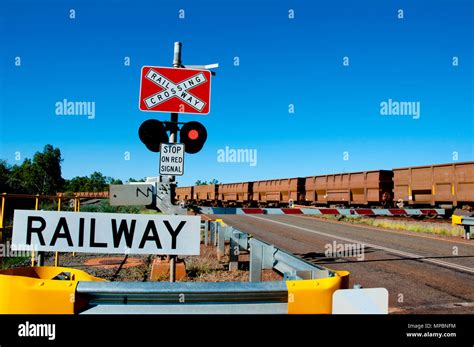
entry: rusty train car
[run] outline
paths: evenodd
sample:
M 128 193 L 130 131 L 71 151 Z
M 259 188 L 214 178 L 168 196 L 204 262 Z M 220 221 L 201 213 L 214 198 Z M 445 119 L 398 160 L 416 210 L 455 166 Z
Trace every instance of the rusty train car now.
M 188 186 L 190 187 L 177 187 L 175 190 L 175 200 L 184 202 L 185 201 L 191 201 L 193 198 L 193 186 Z
M 219 185 L 215 184 L 211 184 L 209 185 L 198 185 L 193 187 L 193 196 L 192 200 L 200 203 L 201 204 L 207 204 L 211 206 L 218 206 L 218 189 Z
M 385 205 L 392 200 L 393 180 L 393 172 L 388 170 L 375 170 L 371 171 L 323 175 L 306 177 L 305 188 L 305 203 L 312 205 L 323 205 L 334 204 L 351 206 L 364 205 Z
M 244 206 L 246 207 L 251 206 L 252 200 L 253 182 L 243 182 L 241 183 L 229 183 L 219 184 L 218 191 L 218 198 L 219 204 L 225 207 L 232 206 Z
M 466 205 L 474 207 L 474 162 L 463 162 L 457 163 L 401 168 L 393 169 L 394 175 L 394 201 L 403 204 L 416 206 L 420 205 L 439 206 L 447 208 L 460 207 Z
M 298 178 L 291 178 L 268 180 L 259 181 L 253 182 L 253 192 L 251 200 L 253 205 L 258 206 L 279 206 L 290 205 L 294 203 L 304 203 L 304 178 L 296 177 Z
M 176 200 L 191 204 L 215 206 L 233 206 L 286 207 L 294 204 L 311 206 L 366 206 L 379 207 L 410 206 L 414 207 L 433 206 L 448 208 L 462 207 L 467 205 L 474 208 L 474 161 L 457 163 L 410 167 L 387 170 L 379 170 L 277 179 L 248 182 L 218 184 L 176 188 Z

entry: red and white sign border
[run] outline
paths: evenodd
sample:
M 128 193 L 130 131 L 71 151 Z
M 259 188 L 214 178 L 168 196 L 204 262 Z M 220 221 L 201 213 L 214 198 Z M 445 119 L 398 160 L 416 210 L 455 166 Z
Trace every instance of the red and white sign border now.
M 174 113 L 170 111 L 164 111 L 149 109 L 145 110 L 140 108 L 141 103 L 142 99 L 141 100 L 142 92 L 142 81 L 140 80 L 138 107 L 141 112 L 151 112 L 170 113 Z M 209 101 L 208 112 L 205 113 L 201 112 L 191 112 L 187 111 L 183 113 L 179 112 L 177 113 L 182 114 L 193 114 L 206 115 L 210 113 L 211 99 L 211 78 L 209 78 Z M 177 83 L 175 82 L 171 82 L 177 85 L 185 81 L 190 79 L 199 73 L 206 72 L 212 76 L 212 74 L 209 70 L 203 69 L 184 69 L 187 70 L 191 70 L 196 72 L 196 74 L 181 81 Z M 178 69 L 176 68 L 163 66 L 159 66 L 143 65 L 140 71 L 140 78 L 142 78 L 144 69 L 147 68 L 153 69 L 157 68 L 172 69 Z

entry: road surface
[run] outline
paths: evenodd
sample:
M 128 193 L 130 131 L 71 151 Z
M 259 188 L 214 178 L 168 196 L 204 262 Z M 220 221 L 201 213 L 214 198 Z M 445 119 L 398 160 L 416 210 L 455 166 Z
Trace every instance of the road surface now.
M 214 218 L 222 218 L 224 222 L 252 235 L 259 239 L 298 256 L 308 261 L 336 270 L 346 270 L 351 272 L 351 285 L 357 283 L 365 287 L 386 287 L 389 292 L 389 313 L 474 313 L 474 240 L 468 241 L 458 238 L 443 238 L 422 234 L 384 230 L 371 227 L 356 226 L 338 222 L 324 221 L 309 216 L 269 215 L 215 215 Z M 334 254 L 327 256 L 328 251 L 336 251 L 347 244 L 353 247 L 360 253 Z

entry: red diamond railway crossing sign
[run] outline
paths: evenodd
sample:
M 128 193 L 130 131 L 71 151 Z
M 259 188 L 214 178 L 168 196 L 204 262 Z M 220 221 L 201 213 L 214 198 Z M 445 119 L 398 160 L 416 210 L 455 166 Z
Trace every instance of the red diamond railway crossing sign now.
M 173 68 L 149 66 L 143 66 L 141 73 L 139 108 L 141 111 L 160 112 L 175 113 L 208 114 L 210 111 L 210 100 L 211 72 L 207 70 L 202 70 L 178 68 Z

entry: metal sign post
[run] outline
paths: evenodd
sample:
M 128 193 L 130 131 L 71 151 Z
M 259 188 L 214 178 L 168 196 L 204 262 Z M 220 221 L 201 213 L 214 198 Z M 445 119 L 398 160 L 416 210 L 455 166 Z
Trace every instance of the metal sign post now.
M 171 113 L 171 130 L 170 132 L 169 143 L 173 143 L 177 142 L 178 122 L 178 113 Z M 173 68 L 181 68 L 181 49 L 182 45 L 179 41 L 174 43 L 174 47 Z M 176 255 L 170 255 L 170 282 L 175 282 L 176 278 Z M 175 183 L 175 176 L 173 175 L 168 177 L 172 187 L 171 191 L 174 192 L 173 186 Z
M 197 122 L 187 122 L 179 129 L 178 113 L 189 114 L 209 114 L 210 108 L 211 76 L 216 74 L 208 68 L 217 68 L 219 64 L 211 64 L 199 66 L 185 67 L 181 61 L 181 42 L 174 42 L 173 67 L 147 66 L 142 66 L 140 84 L 139 102 L 138 107 L 140 111 L 149 112 L 171 112 L 171 120 L 163 122 L 153 119 L 145 121 L 139 128 L 139 138 L 151 152 L 160 152 L 159 168 L 157 181 L 149 182 L 154 184 L 153 204 L 148 206 L 170 215 L 187 215 L 187 207 L 174 204 L 174 196 L 176 176 L 183 175 L 184 171 L 184 152 L 192 154 L 199 152 L 208 136 L 205 127 Z M 129 203 L 139 200 L 132 188 L 114 188 L 116 204 Z M 176 257 L 170 255 L 170 281 L 175 282 Z M 177 143 L 177 131 L 181 131 L 180 144 Z

